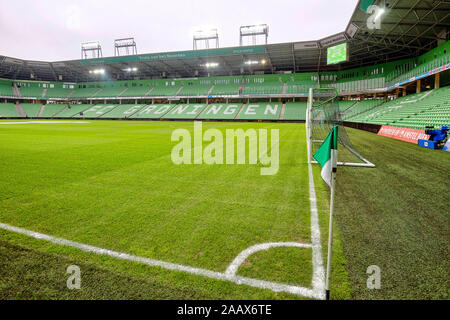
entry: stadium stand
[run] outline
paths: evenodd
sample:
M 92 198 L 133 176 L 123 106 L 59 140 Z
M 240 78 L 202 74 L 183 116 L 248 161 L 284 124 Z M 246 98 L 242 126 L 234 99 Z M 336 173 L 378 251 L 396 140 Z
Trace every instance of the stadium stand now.
M 209 79 L 204 79 L 202 80 L 190 80 L 184 81 L 183 87 L 177 95 L 178 96 L 207 96 L 212 87 L 212 81 Z
M 427 125 L 440 124 L 446 117 L 446 113 L 440 112 L 447 107 L 450 100 L 450 87 L 444 87 L 444 88 L 432 90 L 399 98 L 388 102 L 368 111 L 348 119 L 348 121 L 361 122 L 384 125 L 405 126 L 409 123 L 416 128 L 423 128 Z M 432 119 L 435 114 L 440 116 L 436 119 Z M 430 111 L 435 109 L 436 113 Z
M 132 82 L 130 86 L 127 83 L 126 90 L 119 94 L 120 97 L 141 97 L 146 96 L 146 95 L 152 88 L 142 83 L 137 84 Z
M 354 117 L 358 115 L 374 108 L 380 105 L 381 104 L 386 102 L 385 99 L 372 99 L 368 100 L 364 100 L 358 101 L 357 102 L 347 109 L 342 112 L 344 112 L 343 119 L 345 120 Z
M 210 94 L 211 95 L 237 95 L 243 80 L 243 77 L 221 77 L 213 80 L 213 88 Z
M 110 112 L 115 108 L 116 108 L 116 105 L 110 104 L 99 104 L 91 107 L 73 116 L 75 118 L 98 118 L 103 115 Z
M 156 80 L 151 83 L 153 89 L 146 95 L 151 96 L 175 96 L 178 91 L 179 91 L 181 87 L 181 83 L 177 81 L 173 80 L 160 80 L 156 81 Z
M 20 118 L 21 116 L 17 110 L 15 104 L 11 103 L 0 103 L 0 118 Z
M 106 113 L 100 116 L 100 118 L 121 119 L 128 118 L 146 106 L 144 105 L 124 104 L 118 106 L 109 112 Z
M 42 98 L 44 88 L 39 86 L 41 85 L 41 84 L 30 82 L 26 82 L 24 83 L 20 83 L 16 84 L 19 91 L 23 97 L 27 97 Z
M 67 105 L 61 104 L 46 104 L 44 107 L 43 111 L 40 116 L 42 118 L 50 118 L 57 114 L 63 110 L 67 107 Z
M 26 115 L 30 118 L 35 118 L 37 117 L 42 106 L 42 104 L 25 103 L 21 103 L 22 108 Z
M 243 119 L 252 120 L 275 120 L 279 119 L 282 107 L 282 103 L 250 103 L 245 106 L 240 114 L 239 113 L 238 119 L 243 120 Z
M 117 84 L 111 83 L 113 84 L 106 85 L 94 94 L 92 97 L 106 97 L 113 98 L 119 96 L 126 88 L 121 87 Z
M 45 93 L 43 97 L 48 99 L 49 98 L 64 98 L 68 97 L 73 90 L 67 86 L 66 84 L 67 88 L 65 88 L 60 84 L 50 84 L 48 88 L 44 89 Z M 71 84 L 72 88 L 75 85 Z
M 244 77 L 244 86 L 242 92 L 244 94 L 281 94 L 284 84 L 281 80 L 277 75 L 268 75 L 264 76 L 252 76 Z
M 243 105 L 242 103 L 238 103 L 234 104 L 209 104 L 207 108 L 198 116 L 198 119 L 235 119 L 237 115 L 241 109 Z
M 282 120 L 306 120 L 306 116 L 307 102 L 292 102 L 290 103 L 286 103 Z
M 94 96 L 97 92 L 101 90 L 100 88 L 94 87 L 90 87 L 88 88 L 81 85 L 78 88 L 74 89 L 73 93 L 68 95 L 68 97 L 73 98 L 90 98 Z
M 130 118 L 139 119 L 158 119 L 162 117 L 164 115 L 170 110 L 176 106 L 172 104 L 157 105 L 155 104 L 151 105 L 149 105 L 145 107 L 138 112 L 132 115 Z
M 10 80 L 2 79 L 0 79 L 0 96 L 9 96 L 13 97 L 14 95 L 14 93 L 12 83 Z
M 77 114 L 86 110 L 90 108 L 93 105 L 87 104 L 80 104 L 78 105 L 69 105 L 65 108 L 59 113 L 54 115 L 53 117 L 56 118 L 70 118 Z
M 165 119 L 194 119 L 206 108 L 206 104 L 181 104 L 177 105 L 166 114 L 162 117 Z

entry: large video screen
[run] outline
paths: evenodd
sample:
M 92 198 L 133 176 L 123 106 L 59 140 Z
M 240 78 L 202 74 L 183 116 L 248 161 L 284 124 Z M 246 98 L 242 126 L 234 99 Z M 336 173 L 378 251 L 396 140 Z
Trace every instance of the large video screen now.
M 347 43 L 343 43 L 341 44 L 327 48 L 327 63 L 328 65 L 333 64 L 344 62 L 348 60 L 348 56 Z

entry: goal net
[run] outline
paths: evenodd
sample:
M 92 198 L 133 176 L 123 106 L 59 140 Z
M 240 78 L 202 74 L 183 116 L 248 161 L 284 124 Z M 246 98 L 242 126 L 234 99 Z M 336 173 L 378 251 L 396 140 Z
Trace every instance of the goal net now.
M 311 163 L 316 163 L 312 156 L 318 149 L 330 132 L 333 127 L 339 125 L 339 148 L 338 165 L 369 167 L 375 167 L 375 165 L 366 159 L 356 151 L 352 144 L 343 124 L 339 104 L 338 97 L 336 89 L 332 88 L 316 89 L 310 87 L 306 116 L 306 121 L 308 145 L 308 158 Z

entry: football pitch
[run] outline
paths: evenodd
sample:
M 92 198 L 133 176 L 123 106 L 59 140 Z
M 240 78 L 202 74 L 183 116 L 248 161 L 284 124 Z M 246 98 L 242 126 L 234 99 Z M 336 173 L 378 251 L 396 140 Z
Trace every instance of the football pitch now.
M 312 212 L 305 126 L 297 123 L 227 123 L 203 122 L 204 129 L 279 129 L 279 156 L 278 174 L 266 176 L 260 174 L 260 165 L 175 165 L 170 158 L 175 143 L 170 140 L 173 131 L 180 128 L 193 130 L 193 122 L 73 121 L 14 124 L 15 121 L 0 122 L 0 295 L 3 298 L 303 299 L 316 297 L 317 285 L 320 287 L 320 264 L 326 265 L 329 190 L 320 178 L 320 167 L 312 165 L 318 212 L 317 230 L 314 230 Z M 372 150 L 371 158 L 381 169 L 342 169 L 340 200 L 348 190 L 345 202 L 338 200 L 337 230 L 334 236 L 331 289 L 333 298 L 369 297 L 362 288 L 367 256 L 377 257 L 376 250 L 388 249 L 372 243 L 376 247 L 368 253 L 370 245 L 359 239 L 380 220 L 369 216 L 376 213 L 388 223 L 392 216 L 384 212 L 394 201 L 377 199 L 377 187 L 366 182 L 370 195 L 354 180 L 370 178 L 374 184 L 386 178 L 382 159 Z M 439 270 L 421 270 L 420 279 L 437 281 L 432 287 L 437 287 L 440 277 L 445 280 L 446 254 L 439 250 L 448 247 L 443 241 L 448 238 L 448 230 L 441 224 L 426 226 L 430 232 L 423 235 L 427 248 L 416 242 L 411 255 L 426 250 Z M 406 145 L 405 143 L 375 136 L 377 135 L 351 130 L 357 145 L 368 147 L 371 138 L 380 145 Z M 66 268 L 70 265 L 79 265 L 82 273 L 81 290 L 68 290 Z M 401 211 L 394 219 L 398 231 L 415 232 L 414 226 L 395 220 L 406 213 L 399 200 L 396 209 Z M 431 204 L 435 221 L 445 222 L 445 216 L 438 211 L 445 206 L 440 202 Z M 392 242 L 407 241 L 408 233 L 394 236 Z M 424 288 L 433 298 L 446 294 Z M 320 244 L 313 244 L 316 231 L 320 231 Z M 440 183 L 437 171 L 432 185 Z M 383 264 L 390 257 L 377 256 Z M 427 149 L 414 152 L 432 154 Z M 403 263 L 412 257 L 400 257 Z M 411 187 L 420 189 L 415 180 Z M 393 226 L 381 231 L 387 234 Z

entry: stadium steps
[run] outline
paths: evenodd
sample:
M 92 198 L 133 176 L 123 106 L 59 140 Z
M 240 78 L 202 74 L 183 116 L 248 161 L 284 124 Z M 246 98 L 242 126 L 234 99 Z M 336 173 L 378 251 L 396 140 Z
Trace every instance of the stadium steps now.
M 93 95 L 88 98 L 92 98 L 97 96 L 96 95 L 100 93 L 100 92 L 104 90 L 101 88 L 100 89 L 96 91 Z
M 282 94 L 286 94 L 287 88 L 287 83 L 284 83 L 282 89 Z M 283 105 L 284 107 L 284 104 Z
M 180 87 L 176 92 L 174 95 L 175 96 L 177 96 L 181 91 L 184 87 L 184 85 L 180 86 Z
M 154 89 L 154 87 L 150 88 L 145 94 L 145 96 L 148 96 Z
M 71 91 L 66 97 L 66 98 L 70 98 L 75 92 L 75 90 L 71 90 Z
M 211 95 L 211 94 L 215 87 L 214 83 L 211 88 L 209 90 L 207 94 L 208 96 Z
M 47 93 L 47 88 L 44 88 L 42 93 L 41 98 L 45 98 L 45 97 Z
M 195 117 L 195 120 L 198 120 L 202 115 L 202 114 L 206 112 L 207 109 L 208 111 L 208 109 L 210 105 L 211 104 L 207 104 L 205 108 Z M 210 92 L 211 92 L 213 88 L 211 88 Z M 209 96 L 209 93 L 208 94 Z
M 238 94 L 242 94 L 243 90 L 244 90 L 245 82 L 245 78 L 243 78 L 240 85 L 238 90 Z
M 23 96 L 20 91 L 20 90 L 14 82 L 13 88 L 14 94 L 17 97 L 23 97 Z
M 56 117 L 63 112 L 68 109 L 69 105 L 69 104 L 67 105 L 58 112 L 53 115 L 52 118 L 55 117 Z
M 123 94 L 129 89 L 127 88 L 125 88 L 116 96 L 119 97 Z
M 358 103 L 360 101 L 355 101 L 354 103 L 349 106 L 344 110 L 341 112 L 345 113 L 349 111 L 355 107 Z
M 283 103 L 281 109 L 280 115 L 278 120 L 282 120 L 284 116 L 285 110 L 285 103 Z
M 15 105 L 16 109 L 21 116 L 25 118 L 27 117 L 27 116 L 24 111 L 20 103 L 18 103 Z
M 37 117 L 40 118 L 45 108 L 45 105 L 43 104 L 40 109 L 38 113 Z M 45 88 L 44 91 L 46 90 Z
M 234 120 L 238 119 L 245 108 L 247 104 L 243 104 L 241 107 L 241 108 L 234 119 Z

